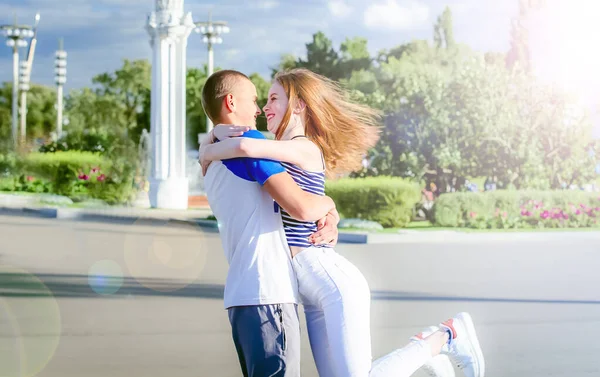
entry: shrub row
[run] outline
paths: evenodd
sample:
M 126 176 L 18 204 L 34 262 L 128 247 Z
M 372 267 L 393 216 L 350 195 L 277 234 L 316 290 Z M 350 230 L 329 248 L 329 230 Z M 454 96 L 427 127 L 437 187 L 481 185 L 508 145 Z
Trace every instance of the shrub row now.
M 124 203 L 130 200 L 134 192 L 133 183 L 135 168 L 129 162 L 122 160 L 111 161 L 106 157 L 94 152 L 70 151 L 50 153 L 31 153 L 20 158 L 0 156 L 0 168 L 4 167 L 3 175 L 0 180 L 0 190 L 7 191 L 48 192 L 69 197 L 75 200 L 82 200 L 90 198 L 102 200 L 110 204 L 117 204 Z
M 576 228 L 597 226 L 600 218 L 600 194 L 577 191 L 566 190 L 562 191 L 497 191 L 481 193 L 450 193 L 441 195 L 436 201 L 433 208 L 434 223 L 438 226 L 447 227 L 459 227 L 483 229 L 536 228 Z
M 357 218 L 379 222 L 384 227 L 404 227 L 410 222 L 415 206 L 420 201 L 420 189 L 418 185 L 402 178 L 380 176 L 378 177 L 356 178 L 344 178 L 326 183 L 326 194 L 334 200 L 338 211 L 343 218 Z

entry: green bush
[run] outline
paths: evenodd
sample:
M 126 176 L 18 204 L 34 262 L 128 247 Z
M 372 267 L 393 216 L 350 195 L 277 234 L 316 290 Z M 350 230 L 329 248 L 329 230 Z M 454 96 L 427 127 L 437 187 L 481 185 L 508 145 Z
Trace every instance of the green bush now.
M 15 177 L 11 176 L 7 177 L 0 177 L 0 192 L 3 191 L 16 191 L 15 188 L 16 187 L 15 182 Z
M 98 154 L 90 152 L 69 151 L 67 152 L 45 153 L 32 153 L 24 157 L 23 162 L 23 167 L 26 172 L 43 178 L 49 180 L 52 184 L 52 189 L 53 193 L 70 197 L 85 193 L 86 182 L 89 178 L 89 172 L 95 169 L 109 170 L 110 166 L 110 162 Z
M 76 201 L 82 201 L 90 198 L 102 200 L 109 204 L 119 204 L 127 202 L 134 196 L 133 180 L 136 169 L 136 165 L 125 159 L 111 160 L 97 153 L 77 151 L 68 151 L 66 152 L 44 153 L 33 153 L 26 156 L 23 160 L 23 169 L 29 174 L 49 181 L 52 193 L 69 197 Z
M 447 227 L 459 227 L 483 229 L 510 228 L 568 228 L 591 227 L 598 225 L 600 217 L 600 194 L 565 190 L 563 191 L 497 191 L 481 193 L 450 193 L 441 195 L 436 201 L 433 208 L 434 223 L 438 226 Z
M 92 174 L 88 187 L 89 197 L 95 199 L 99 199 L 111 205 L 124 203 L 134 199 L 135 190 L 134 185 L 136 166 L 124 159 L 120 159 L 112 162 L 111 168 L 104 176 L 102 181 L 97 179 L 104 174 L 101 171 L 97 172 L 95 178 Z
M 385 228 L 394 227 L 404 227 L 410 222 L 414 208 L 420 199 L 420 189 L 418 185 L 402 178 L 382 176 L 378 177 L 354 178 L 346 178 L 326 182 L 326 194 L 334 200 L 338 211 L 343 218 L 357 218 L 379 222 Z
M 89 129 L 81 131 L 72 131 L 68 133 L 60 139 L 56 141 L 52 141 L 40 147 L 39 152 L 46 153 L 73 151 L 80 151 L 97 153 L 105 155 L 113 155 L 119 152 L 119 148 L 124 147 L 132 147 L 131 142 L 125 137 L 117 133 L 106 130 Z
M 4 177 L 0 178 L 0 191 L 17 192 L 42 193 L 50 193 L 52 190 L 52 186 L 50 182 L 44 180 L 38 179 L 32 176 L 28 175 L 20 175 L 18 176 L 12 176 Z
M 18 170 L 17 166 L 18 162 L 18 159 L 16 155 L 12 153 L 0 153 L 0 177 L 9 175 L 13 174 Z

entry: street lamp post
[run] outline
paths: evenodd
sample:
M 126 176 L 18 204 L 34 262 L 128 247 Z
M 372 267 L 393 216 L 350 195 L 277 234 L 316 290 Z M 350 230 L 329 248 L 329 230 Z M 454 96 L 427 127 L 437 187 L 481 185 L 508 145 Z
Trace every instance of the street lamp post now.
M 27 107 L 27 93 L 30 87 L 29 84 L 30 79 L 28 69 L 28 65 L 27 61 L 22 61 L 20 67 L 20 77 L 19 84 L 21 92 L 20 113 L 21 118 L 20 121 L 20 141 L 22 145 L 25 143 L 26 137 L 26 129 Z
M 56 135 L 57 140 L 62 136 L 63 116 L 63 86 L 66 82 L 67 64 L 67 53 L 63 47 L 63 41 L 64 40 L 60 39 L 59 44 L 59 50 L 56 51 L 55 68 L 55 81 L 57 85 L 57 114 Z
M 26 25 L 18 25 L 17 20 L 15 15 L 15 22 L 11 25 L 1 25 L 0 28 L 7 39 L 6 45 L 13 48 L 13 76 L 12 99 L 12 137 L 16 148 L 18 141 L 18 109 L 19 77 L 19 53 L 18 48 L 27 46 L 27 38 L 33 37 L 34 33 L 31 27 Z
M 196 23 L 196 32 L 203 35 L 203 42 L 208 45 L 208 76 L 212 75 L 214 70 L 214 63 L 213 44 L 221 44 L 223 41 L 220 35 L 228 33 L 230 30 L 225 21 L 212 21 L 210 13 L 208 22 L 200 22 Z M 214 126 L 207 115 L 206 123 L 207 121 L 207 127 L 206 131 L 207 133 L 211 131 Z
M 21 124 L 20 135 L 21 141 L 24 145 L 26 139 L 27 105 L 27 94 L 30 88 L 30 82 L 31 72 L 33 64 L 33 60 L 37 43 L 37 28 L 40 18 L 40 14 L 36 13 L 34 26 L 33 27 L 33 35 L 28 49 L 27 60 L 21 63 L 20 83 L 21 93 L 21 108 L 20 112 L 21 118 Z

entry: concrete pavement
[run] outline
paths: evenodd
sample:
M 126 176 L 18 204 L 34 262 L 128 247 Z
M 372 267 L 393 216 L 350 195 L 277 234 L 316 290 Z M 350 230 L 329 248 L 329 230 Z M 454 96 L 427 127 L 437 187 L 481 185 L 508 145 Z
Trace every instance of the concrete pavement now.
M 175 226 L 149 226 L 142 221 L 129 225 L 89 221 L 81 222 L 0 215 L 0 376 L 14 376 L 33 373 L 41 369 L 40 376 L 240 376 L 239 368 L 231 340 L 229 324 L 222 306 L 222 288 L 227 267 L 217 233 L 188 223 Z M 474 317 L 488 365 L 488 376 L 599 376 L 600 296 L 597 289 L 600 279 L 596 271 L 600 261 L 600 245 L 590 232 L 552 236 L 549 240 L 541 237 L 447 242 L 380 243 L 375 245 L 339 245 L 338 250 L 362 270 L 372 289 L 372 332 L 373 356 L 378 357 L 404 344 L 412 334 L 461 310 L 468 310 Z M 303 326 L 303 376 L 316 376 Z

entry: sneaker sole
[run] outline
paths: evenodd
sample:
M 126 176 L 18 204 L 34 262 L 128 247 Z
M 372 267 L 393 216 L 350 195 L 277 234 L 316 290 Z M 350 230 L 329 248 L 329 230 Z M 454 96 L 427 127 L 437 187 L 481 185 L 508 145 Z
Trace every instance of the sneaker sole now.
M 461 321 L 467 333 L 470 347 L 471 346 L 472 353 L 476 355 L 476 361 L 478 369 L 477 377 L 484 377 L 485 373 L 485 363 L 483 353 L 480 346 L 476 333 L 475 328 L 471 317 L 468 313 L 464 312 L 458 314 L 455 318 Z

